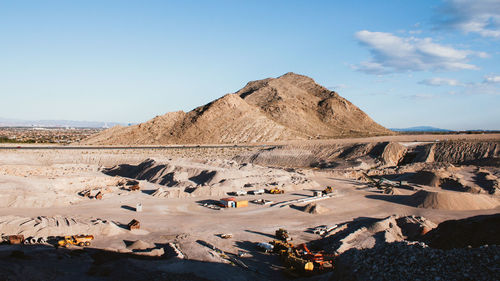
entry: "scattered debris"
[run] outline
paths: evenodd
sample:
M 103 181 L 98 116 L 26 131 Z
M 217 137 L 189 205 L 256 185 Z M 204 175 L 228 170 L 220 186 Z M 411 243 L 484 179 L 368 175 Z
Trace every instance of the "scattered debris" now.
M 156 197 L 169 197 L 170 193 L 170 191 L 164 189 L 164 188 L 161 187 L 159 188 L 152 193 L 151 196 Z
M 257 246 L 260 248 L 266 253 L 273 251 L 274 246 L 272 244 L 263 242 L 259 242 L 258 244 L 257 242 Z
M 203 203 L 202 206 L 205 207 L 215 210 L 221 210 L 221 207 L 217 205 L 208 203 Z
M 135 210 L 137 211 L 135 212 L 142 212 L 142 204 L 141 203 L 137 203 L 136 206 Z
M 263 199 L 257 199 L 250 201 L 255 204 L 266 205 L 272 204 L 274 201 Z
M 140 189 L 140 188 L 139 184 L 136 184 L 131 186 L 129 188 L 130 191 L 139 191 Z
M 95 199 L 102 200 L 103 198 L 103 194 L 100 190 L 95 197 Z
M 229 239 L 233 237 L 233 234 L 229 233 L 225 233 L 227 234 L 219 234 L 218 236 L 223 239 Z
M 176 254 L 177 258 L 182 259 L 186 258 L 185 257 L 185 256 L 180 249 L 177 243 L 169 243 L 169 245 L 173 250 Z
M 330 232 L 339 226 L 336 224 L 330 227 L 324 226 L 320 226 L 316 227 L 313 231 L 313 233 L 321 236 L 325 236 Z
M 7 237 L 7 241 L 8 240 L 10 244 L 21 244 L 23 243 L 25 239 L 23 235 L 11 235 Z
M 127 226 L 128 226 L 129 230 L 138 229 L 140 229 L 140 222 L 138 220 L 134 219 L 133 220 L 129 222 Z

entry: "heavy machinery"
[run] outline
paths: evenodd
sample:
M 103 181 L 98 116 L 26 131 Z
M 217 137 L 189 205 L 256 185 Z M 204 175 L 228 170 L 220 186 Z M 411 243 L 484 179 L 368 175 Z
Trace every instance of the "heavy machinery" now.
M 289 242 L 292 239 L 288 236 L 288 232 L 284 229 L 277 229 L 276 234 L 277 239 L 269 243 L 274 247 L 272 249 L 274 253 L 279 254 L 285 266 L 293 273 L 308 276 L 320 273 L 333 269 L 333 260 L 335 256 L 326 254 L 322 251 L 318 252 L 311 252 L 305 244 L 301 244 L 296 246 Z
M 382 190 L 385 194 L 392 194 L 394 188 L 401 188 L 410 190 L 414 190 L 415 189 L 413 186 L 409 185 L 407 181 L 394 181 L 381 177 L 379 179 L 375 179 L 365 173 L 363 173 L 363 178 L 368 182 L 368 186 L 375 187 L 378 189 Z
M 94 235 L 76 235 L 72 236 L 66 236 L 62 239 L 58 241 L 58 246 L 65 247 L 69 245 L 77 245 L 82 247 L 86 246 L 90 246 L 90 241 L 94 239 Z
M 289 235 L 287 230 L 282 228 L 276 230 L 275 235 L 276 239 L 287 243 L 291 241 L 292 239 Z
M 303 257 L 304 259 L 314 263 L 316 269 L 319 270 L 331 269 L 333 266 L 333 261 L 332 263 L 334 256 L 332 255 L 327 255 L 322 252 L 312 253 L 305 244 L 301 244 L 294 248 L 295 252 L 296 250 L 297 255 Z
M 284 194 L 284 190 L 280 189 L 275 187 L 275 188 L 270 189 L 269 192 L 271 194 Z
M 333 192 L 333 187 L 331 186 L 327 186 L 322 192 L 324 195 L 329 194 Z

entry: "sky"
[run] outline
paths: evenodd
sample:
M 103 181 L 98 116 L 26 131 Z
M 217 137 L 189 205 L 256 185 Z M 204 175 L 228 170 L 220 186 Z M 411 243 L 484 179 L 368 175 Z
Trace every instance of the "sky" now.
M 307 75 L 323 86 L 336 91 L 366 112 L 377 122 L 390 129 L 426 125 L 455 130 L 474 129 L 500 129 L 500 0 L 340 1 L 160 1 L 92 0 L 78 1 L 0 0 L 0 117 L 26 120 L 57 119 L 138 123 L 171 111 L 190 110 L 243 87 L 249 81 L 279 76 L 291 72 Z

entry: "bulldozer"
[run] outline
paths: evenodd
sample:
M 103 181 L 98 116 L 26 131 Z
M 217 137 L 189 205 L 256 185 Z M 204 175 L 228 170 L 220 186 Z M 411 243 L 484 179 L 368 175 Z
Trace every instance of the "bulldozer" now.
M 90 241 L 94 239 L 94 235 L 75 235 L 73 236 L 64 236 L 64 239 L 59 240 L 58 242 L 58 246 L 65 247 L 69 245 L 77 245 L 82 247 L 86 246 L 90 246 Z
M 284 194 L 284 190 L 277 188 L 273 188 L 269 190 L 269 193 L 272 194 Z

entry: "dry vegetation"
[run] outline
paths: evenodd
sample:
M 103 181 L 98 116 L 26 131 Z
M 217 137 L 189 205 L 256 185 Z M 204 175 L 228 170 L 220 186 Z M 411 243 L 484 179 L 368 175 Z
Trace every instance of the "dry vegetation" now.
M 0 129 L 0 143 L 39 143 L 62 144 L 68 144 L 80 141 L 101 131 L 103 129 L 87 128 L 68 129 L 66 128 L 53 128 L 31 127 L 4 127 Z

